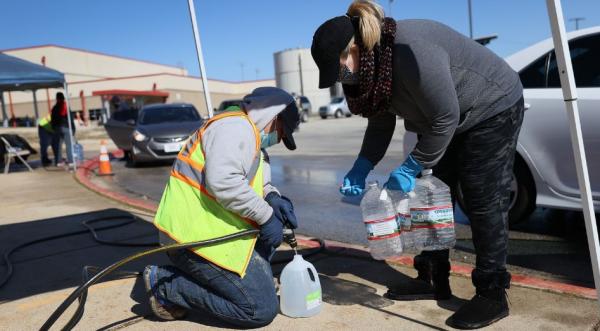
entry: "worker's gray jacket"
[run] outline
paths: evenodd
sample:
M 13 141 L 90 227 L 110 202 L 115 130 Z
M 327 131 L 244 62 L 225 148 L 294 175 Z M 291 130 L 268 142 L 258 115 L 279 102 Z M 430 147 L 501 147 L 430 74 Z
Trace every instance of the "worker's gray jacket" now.
M 251 125 L 245 118 L 235 116 L 221 119 L 211 124 L 203 134 L 202 147 L 205 154 L 205 170 L 206 186 L 208 190 L 223 207 L 237 214 L 251 219 L 261 225 L 268 221 L 272 214 L 272 208 L 265 202 L 264 198 L 257 195 L 249 184 L 246 176 L 250 170 L 255 156 L 256 141 L 255 134 Z M 293 102 L 293 98 L 288 94 L 281 91 L 278 95 L 256 98 L 246 96 L 245 101 L 253 101 L 245 107 L 249 117 L 254 123 L 258 130 L 263 130 L 270 121 L 289 104 Z M 264 195 L 277 190 L 270 184 L 271 176 L 269 163 L 265 161 L 263 175 Z
M 417 161 L 427 169 L 437 163 L 443 155 L 454 134 L 463 132 L 515 104 L 522 97 L 522 87 L 518 74 L 502 59 L 485 47 L 440 23 L 427 20 L 402 20 L 397 22 L 393 61 L 392 103 L 389 111 L 369 119 L 368 125 L 360 154 L 364 156 L 374 164 L 378 163 L 384 155 L 389 145 L 395 128 L 395 115 L 403 116 L 406 130 L 419 133 L 419 140 L 412 154 Z

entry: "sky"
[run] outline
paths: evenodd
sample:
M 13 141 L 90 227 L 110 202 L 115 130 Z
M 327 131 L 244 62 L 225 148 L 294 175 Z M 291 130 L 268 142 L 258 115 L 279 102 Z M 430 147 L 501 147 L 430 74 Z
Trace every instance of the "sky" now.
M 196 56 L 187 0 L 104 0 L 100 1 L 64 0 L 29 0 L 9 1 L 2 2 L 0 14 L 0 50 L 46 44 L 52 44 L 89 50 L 186 68 L 191 75 L 198 76 L 200 71 Z M 207 76 L 211 79 L 234 81 L 274 78 L 273 53 L 290 48 L 308 48 L 317 27 L 329 18 L 344 14 L 351 0 L 196 0 L 195 5 Z M 492 41 L 489 47 L 503 57 L 551 36 L 545 0 L 472 0 L 472 12 L 474 37 L 498 34 L 498 39 Z M 379 0 L 387 15 L 397 19 L 420 18 L 437 20 L 464 34 L 469 35 L 468 0 L 392 0 Z M 600 25 L 600 0 L 562 0 L 565 19 L 584 17 L 579 23 L 580 29 Z M 575 22 L 566 21 L 567 32 L 575 29 Z

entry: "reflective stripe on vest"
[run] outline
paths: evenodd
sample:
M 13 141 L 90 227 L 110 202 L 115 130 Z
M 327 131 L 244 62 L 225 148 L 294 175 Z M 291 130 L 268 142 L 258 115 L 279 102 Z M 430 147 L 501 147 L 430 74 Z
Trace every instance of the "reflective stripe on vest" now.
M 204 166 L 206 157 L 202 147 L 202 136 L 208 126 L 223 118 L 235 116 L 244 118 L 251 124 L 255 134 L 255 154 L 252 166 L 246 175 L 250 185 L 259 197 L 263 197 L 263 158 L 260 151 L 260 136 L 259 131 L 244 112 L 228 112 L 216 116 L 209 120 L 189 139 L 180 152 L 173 166 L 170 177 L 160 202 L 155 218 L 154 223 L 161 232 L 161 238 L 168 237 L 173 241 L 182 243 L 210 239 L 258 227 L 255 222 L 229 211 L 220 205 L 206 188 Z M 243 277 L 253 251 L 257 236 L 250 236 L 214 245 L 191 250 L 205 259 L 222 268 L 236 273 Z

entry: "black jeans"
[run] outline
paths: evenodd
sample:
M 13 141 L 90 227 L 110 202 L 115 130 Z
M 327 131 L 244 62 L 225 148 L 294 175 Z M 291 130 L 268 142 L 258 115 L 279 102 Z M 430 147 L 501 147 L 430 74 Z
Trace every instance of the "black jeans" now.
M 499 288 L 508 288 L 510 281 L 510 275 L 506 270 L 508 235 L 508 215 L 510 199 L 510 186 L 518 136 L 523 119 L 524 109 L 524 102 L 522 97 L 516 104 L 502 112 L 482 122 L 465 132 L 455 135 L 441 160 L 433 169 L 433 174 L 445 182 L 452 189 L 453 199 L 458 183 L 462 191 L 465 211 L 470 221 L 476 256 L 476 266 L 472 275 L 473 283 L 477 289 Z M 431 259 L 448 260 L 448 250 L 442 251 L 423 252 L 420 256 Z

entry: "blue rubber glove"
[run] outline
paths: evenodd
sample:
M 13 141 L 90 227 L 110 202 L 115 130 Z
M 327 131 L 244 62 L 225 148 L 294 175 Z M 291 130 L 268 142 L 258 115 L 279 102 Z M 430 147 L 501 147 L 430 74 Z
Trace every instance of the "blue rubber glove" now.
M 280 196 L 277 192 L 271 192 L 266 196 L 265 201 L 273 208 L 273 212 L 277 214 L 277 217 L 287 223 L 290 228 L 295 229 L 298 227 L 298 224 L 296 216 L 294 212 L 294 208 L 292 202 L 288 198 L 284 196 Z
M 415 180 L 416 176 L 420 173 L 423 168 L 414 158 L 410 153 L 408 157 L 402 165 L 393 171 L 392 171 L 388 180 L 385 185 L 386 189 L 397 190 L 404 192 L 409 192 L 413 190 L 415 186 Z
M 357 196 L 362 194 L 365 188 L 365 182 L 366 178 L 369 173 L 374 167 L 372 163 L 367 159 L 365 157 L 359 156 L 350 171 L 346 175 L 343 180 L 343 184 L 340 188 L 340 193 L 346 196 Z
M 283 220 L 278 218 L 274 211 L 269 220 L 265 223 L 261 225 L 259 235 L 260 233 L 259 240 L 267 247 L 271 247 L 276 248 L 282 243 L 283 239 Z

